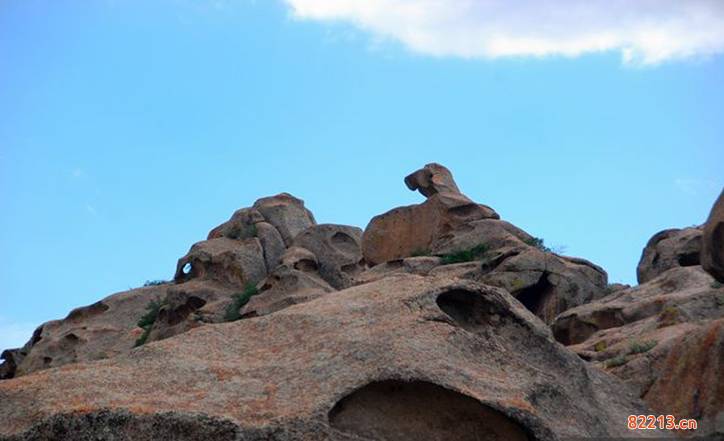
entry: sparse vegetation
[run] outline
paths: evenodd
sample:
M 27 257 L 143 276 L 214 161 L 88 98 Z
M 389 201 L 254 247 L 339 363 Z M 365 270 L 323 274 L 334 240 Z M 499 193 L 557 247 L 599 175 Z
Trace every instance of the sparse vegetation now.
M 594 348 L 595 352 L 601 352 L 606 350 L 607 349 L 607 345 L 606 341 L 602 340 L 601 340 L 594 345 Z
M 144 287 L 157 286 L 158 286 L 170 283 L 169 281 L 163 280 L 147 280 L 143 285 Z
M 723 286 L 721 282 L 715 280 L 715 281 L 712 282 L 710 286 L 713 289 L 718 289 L 722 287 Z
M 431 254 L 432 253 L 428 250 L 424 249 L 417 249 L 419 250 L 415 250 L 411 253 L 411 257 L 417 257 L 430 256 Z
M 552 250 L 544 244 L 544 239 L 536 237 L 532 237 L 531 239 L 524 241 L 527 245 L 535 247 L 542 251 L 547 252 L 552 252 Z
M 679 309 L 675 306 L 666 306 L 659 314 L 657 318 L 659 328 L 673 325 L 678 322 L 679 314 Z
M 620 366 L 624 364 L 628 361 L 625 354 L 621 354 L 617 356 L 610 359 L 606 361 L 605 366 L 606 368 L 610 368 Z
M 135 345 L 137 347 L 145 344 L 152 328 L 158 316 L 161 307 L 165 305 L 165 300 L 154 299 L 149 302 L 146 307 L 146 313 L 141 317 L 137 323 L 137 326 L 143 329 L 142 335 L 136 340 Z
M 241 318 L 239 311 L 253 296 L 258 294 L 258 290 L 254 284 L 248 283 L 243 292 L 232 295 L 232 303 L 227 308 L 224 317 L 226 321 L 235 321 Z
M 629 354 L 636 354 L 643 353 L 647 352 L 657 345 L 657 340 L 647 340 L 649 341 L 637 342 L 632 342 L 629 347 Z
M 487 251 L 487 246 L 484 244 L 479 244 L 469 249 L 456 252 L 448 254 L 440 255 L 442 259 L 441 262 L 443 265 L 466 262 L 477 260 L 481 259 Z

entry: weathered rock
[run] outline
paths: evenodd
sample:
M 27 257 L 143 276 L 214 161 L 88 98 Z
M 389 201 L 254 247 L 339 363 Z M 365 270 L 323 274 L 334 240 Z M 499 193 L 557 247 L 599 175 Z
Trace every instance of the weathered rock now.
M 272 272 L 280 262 L 286 248 L 283 238 L 277 229 L 267 222 L 260 222 L 255 225 L 257 236 L 263 251 L 267 273 Z
M 627 382 L 649 404 L 656 414 L 670 414 L 680 418 L 695 418 L 700 426 L 696 431 L 683 433 L 692 436 L 724 436 L 724 391 L 720 380 L 724 374 L 724 289 L 718 286 L 712 278 L 698 266 L 672 268 L 645 284 L 616 292 L 600 300 L 571 309 L 558 316 L 552 326 L 555 337 L 586 359 L 611 372 Z
M 211 230 L 207 237 L 208 240 L 225 237 L 232 239 L 244 239 L 256 237 L 255 225 L 265 220 L 261 213 L 257 210 L 253 208 L 243 208 L 236 211 L 229 220 Z
M 682 266 L 692 266 L 700 264 L 700 259 L 702 227 L 691 227 L 682 229 L 668 229 L 655 234 L 648 242 L 642 253 L 637 269 L 638 283 L 645 283 L 672 268 Z
M 204 280 L 192 280 L 181 284 L 169 285 L 166 295 L 161 299 L 163 304 L 149 334 L 147 341 L 156 341 L 176 335 L 207 323 L 218 323 L 224 321 L 224 314 L 232 296 L 238 289 L 212 281 Z
M 282 265 L 266 278 L 262 285 L 261 292 L 254 296 L 250 300 L 240 311 L 241 318 L 255 317 L 270 314 L 296 304 L 307 302 L 335 290 L 315 272 L 303 271 Z
M 365 269 L 365 264 L 362 257 L 361 246 L 362 229 L 356 227 L 343 225 L 323 224 L 309 227 L 297 235 L 293 241 L 294 246 L 309 250 L 315 255 L 319 266 L 319 275 L 336 289 L 343 289 L 352 285 L 353 278 Z
M 404 181 L 408 188 L 413 191 L 417 190 L 426 197 L 439 193 L 461 193 L 457 186 L 449 169 L 437 163 L 431 163 L 426 165 L 422 168 L 405 177 Z
M 707 221 L 704 226 L 702 239 L 701 262 L 704 269 L 720 282 L 724 284 L 724 189 L 713 206 Z
M 222 237 L 199 242 L 193 245 L 187 255 L 179 259 L 175 276 L 176 282 L 183 282 L 195 279 L 216 281 L 222 284 L 242 287 L 249 283 L 257 283 L 265 277 L 267 272 L 264 254 L 259 239 L 255 238 L 250 238 L 239 240 Z
M 260 212 L 266 221 L 272 225 L 278 230 L 282 237 L 286 246 L 290 246 L 297 234 L 309 227 L 316 224 L 313 214 L 309 210 L 305 208 L 303 201 L 287 193 L 282 193 L 275 196 L 258 199 L 254 204 L 253 208 Z
M 436 256 L 417 256 L 403 259 L 395 260 L 380 264 L 368 269 L 355 278 L 355 284 L 361 284 L 368 283 L 379 280 L 394 274 L 399 274 L 403 273 L 427 276 L 435 268 L 441 264 L 441 258 Z
M 151 300 L 164 298 L 169 284 L 135 289 L 115 294 L 91 305 L 74 309 L 63 319 L 46 322 L 36 329 L 33 335 L 23 348 L 4 352 L 2 357 L 7 360 L 3 365 L 5 377 L 16 377 L 40 370 L 61 366 L 66 364 L 110 358 L 131 350 L 142 331 L 136 325 L 146 306 Z
M 511 293 L 533 312 L 549 324 L 556 315 L 567 309 L 607 295 L 607 274 L 603 269 L 583 259 L 563 256 L 541 250 L 528 244 L 534 243 L 533 237 L 508 222 L 494 219 L 486 219 L 467 223 L 440 237 L 431 246 L 431 254 L 446 256 L 477 246 L 483 246 L 486 252 L 474 262 L 444 265 L 428 270 L 433 275 L 444 275 L 481 281 L 487 284 L 503 288 Z M 376 280 L 375 273 L 386 272 L 399 261 L 390 261 L 379 270 L 373 271 L 375 267 L 357 280 Z
M 341 440 L 368 439 L 472 440 L 485 433 L 500 439 L 555 440 L 571 437 L 661 437 L 659 430 L 630 432 L 625 425 L 627 415 L 651 413 L 615 379 L 590 366 L 555 342 L 547 328 L 504 291 L 468 282 L 397 274 L 382 280 L 337 292 L 263 317 L 200 327 L 159 342 L 154 342 L 112 360 L 66 366 L 0 382 L 0 438 L 33 439 L 46 432 L 61 440 L 97 436 L 108 431 L 125 434 L 125 439 L 149 439 L 149 433 L 176 426 L 180 439 L 200 439 L 214 433 L 221 439 L 268 440 Z
M 473 202 L 461 194 L 447 193 L 435 193 L 421 204 L 397 208 L 373 218 L 364 231 L 362 242 L 362 250 L 366 262 L 373 266 L 384 262 L 413 256 L 419 253 L 429 253 L 434 243 L 440 238 L 451 231 L 473 221 L 488 218 L 496 219 L 500 217 L 490 208 Z

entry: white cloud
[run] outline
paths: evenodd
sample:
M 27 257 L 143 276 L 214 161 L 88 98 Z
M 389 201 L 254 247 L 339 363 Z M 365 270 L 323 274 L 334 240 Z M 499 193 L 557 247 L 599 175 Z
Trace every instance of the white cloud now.
M 469 58 L 491 58 L 515 56 L 577 56 L 591 52 L 619 51 L 625 64 L 656 64 L 664 61 L 724 53 L 724 0 L 424 0 L 286 0 L 295 18 L 351 23 L 375 36 L 399 41 L 412 50 L 423 54 Z
M 22 347 L 31 337 L 33 332 L 37 328 L 37 324 L 23 323 L 18 323 L 10 322 L 0 316 L 0 352 L 5 349 L 9 349 Z

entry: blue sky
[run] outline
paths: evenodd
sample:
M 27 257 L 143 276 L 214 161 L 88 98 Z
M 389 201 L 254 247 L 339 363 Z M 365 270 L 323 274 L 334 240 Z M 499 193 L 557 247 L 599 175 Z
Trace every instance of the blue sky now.
M 284 190 L 304 199 L 319 221 L 364 226 L 371 217 L 397 206 L 420 202 L 422 197 L 405 189 L 403 177 L 428 162 L 440 162 L 452 170 L 461 189 L 472 198 L 495 208 L 502 217 L 570 254 L 590 259 L 606 268 L 612 281 L 635 283 L 635 265 L 648 238 L 661 229 L 702 223 L 724 183 L 724 75 L 722 9 L 714 2 L 690 2 L 700 10 L 678 11 L 676 1 L 653 12 L 638 3 L 606 8 L 607 15 L 575 10 L 552 27 L 535 28 L 537 10 L 519 14 L 507 11 L 471 10 L 463 14 L 449 2 L 383 0 L 324 2 L 320 0 L 218 1 L 70 1 L 4 0 L 0 5 L 0 246 L 6 258 L 0 268 L 0 348 L 22 344 L 40 322 L 65 316 L 69 310 L 152 279 L 170 279 L 177 259 L 238 208 Z M 665 14 L 692 18 L 694 24 L 673 20 Z

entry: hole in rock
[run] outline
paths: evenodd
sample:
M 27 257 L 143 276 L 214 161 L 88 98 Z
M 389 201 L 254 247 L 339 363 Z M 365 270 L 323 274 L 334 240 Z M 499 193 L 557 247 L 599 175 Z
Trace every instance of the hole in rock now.
M 206 303 L 206 301 L 196 296 L 189 296 L 185 302 L 176 308 L 163 310 L 165 317 L 165 321 L 172 326 L 178 324 L 189 316 L 193 312 L 203 307 Z
M 183 266 L 182 271 L 182 272 L 184 275 L 188 275 L 191 273 L 192 269 L 192 265 L 191 263 L 187 263 Z
M 683 267 L 699 265 L 700 263 L 699 256 L 699 252 L 691 252 L 689 253 L 681 254 L 677 256 L 678 264 Z
M 464 329 L 471 331 L 490 324 L 501 318 L 496 313 L 496 308 L 482 297 L 480 294 L 460 289 L 455 289 L 443 293 L 437 296 L 436 302 L 440 309 L 453 319 L 453 321 Z
M 557 314 L 557 309 L 556 298 L 554 294 L 555 287 L 548 281 L 547 273 L 543 273 L 536 283 L 513 293 L 514 297 L 524 305 L 531 312 L 542 319 L 546 322 L 553 319 Z
M 302 259 L 294 264 L 294 268 L 300 271 L 307 272 L 314 272 L 318 270 L 318 265 L 314 260 L 308 259 Z
M 515 421 L 496 410 L 479 402 L 473 398 L 428 382 L 420 381 L 407 382 L 394 380 L 388 380 L 371 383 L 353 392 L 337 402 L 329 414 L 330 425 L 343 432 L 371 440 L 402 441 L 495 441 L 521 441 L 530 439 L 525 428 Z
M 336 232 L 331 238 L 331 242 L 337 249 L 341 251 L 345 254 L 354 254 L 359 252 L 360 247 L 356 240 L 347 234 L 342 232 Z

